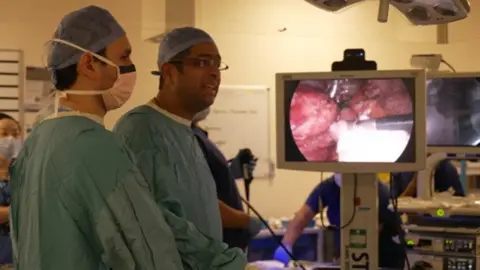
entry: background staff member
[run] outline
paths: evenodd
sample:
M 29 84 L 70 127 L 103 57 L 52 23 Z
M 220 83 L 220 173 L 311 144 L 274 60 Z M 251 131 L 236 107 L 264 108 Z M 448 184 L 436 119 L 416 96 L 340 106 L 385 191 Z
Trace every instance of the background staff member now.
M 217 194 L 219 201 L 219 205 L 223 228 L 223 241 L 232 247 L 236 247 L 244 249 L 248 246 L 250 239 L 259 233 L 263 226 L 262 222 L 258 218 L 250 216 L 243 212 L 243 205 L 235 182 L 235 178 L 230 169 L 228 162 L 225 157 L 212 141 L 208 137 L 208 133 L 197 125 L 197 123 L 207 118 L 210 111 L 210 107 L 196 115 L 192 121 L 192 128 L 206 159 L 211 171 L 216 184 Z M 232 161 L 231 166 L 241 166 L 238 155 Z M 255 167 L 255 163 L 252 155 L 252 161 L 248 167 L 252 174 Z
M 443 192 L 448 191 L 451 187 L 454 191 L 454 196 L 465 196 L 465 194 L 461 183 L 459 174 L 455 166 L 448 160 L 444 160 L 437 164 L 434 174 L 434 186 L 435 192 Z M 405 196 L 416 197 L 417 187 L 417 172 L 405 172 L 403 173 L 392 173 L 392 184 L 391 189 L 395 197 L 401 196 Z
M 305 204 L 302 207 L 295 215 L 293 220 L 289 223 L 287 229 L 283 238 L 282 243 L 291 250 L 293 245 L 300 236 L 308 223 L 312 220 L 317 213 L 321 213 L 323 209 L 319 209 L 320 204 L 320 200 L 323 207 L 327 207 L 327 216 L 330 223 L 336 227 L 334 236 L 335 242 L 335 253 L 338 258 L 340 254 L 341 233 L 339 229 L 342 226 L 341 221 L 340 191 L 341 187 L 341 174 L 335 173 L 334 175 L 318 184 L 308 197 Z M 379 181 L 378 182 L 379 227 L 380 232 L 379 237 L 379 267 L 385 267 L 403 269 L 405 256 L 404 233 L 401 227 L 401 223 L 400 216 L 388 209 L 390 193 L 387 186 Z M 274 255 L 274 259 L 287 264 L 290 258 L 282 247 L 278 247 Z
M 12 159 L 16 158 L 22 146 L 21 133 L 21 129 L 19 124 L 15 119 L 8 115 L 0 112 L 0 265 L 11 264 L 13 263 L 12 256 L 12 245 L 10 236 L 9 217 L 9 208 L 11 196 L 11 191 L 9 178 L 9 169 Z

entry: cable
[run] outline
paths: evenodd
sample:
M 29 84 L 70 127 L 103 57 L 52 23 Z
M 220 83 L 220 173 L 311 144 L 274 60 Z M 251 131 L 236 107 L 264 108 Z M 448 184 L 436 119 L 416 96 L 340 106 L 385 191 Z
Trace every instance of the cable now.
M 250 204 L 249 199 L 249 195 L 250 185 L 253 180 L 253 176 L 246 166 L 246 164 L 244 164 L 243 169 L 244 174 L 243 175 L 245 186 L 246 199 L 240 196 L 241 199 L 247 206 L 260 220 L 265 226 L 273 237 L 277 240 L 277 236 L 273 230 L 269 225 L 268 223 L 258 211 Z M 295 267 L 299 267 L 303 270 L 307 270 L 306 269 L 302 264 L 298 263 L 298 261 L 288 249 L 282 242 L 281 240 L 278 240 L 278 244 L 282 247 L 287 254 L 294 263 Z M 258 160 L 255 157 L 254 161 Z M 233 159 L 231 160 L 227 162 L 229 162 L 233 161 Z
M 441 62 L 442 63 L 449 67 L 453 72 L 457 72 L 456 71 L 451 64 L 449 64 L 446 60 L 442 59 Z
M 357 174 L 354 174 L 354 191 L 352 201 L 353 211 L 351 216 L 349 220 L 345 225 L 341 226 L 340 225 L 340 230 L 342 230 L 347 227 L 353 222 L 357 212 L 356 202 L 357 194 L 358 181 L 357 180 Z
M 356 211 L 356 203 L 355 203 L 357 196 L 357 174 L 354 174 L 354 192 L 352 200 L 353 211 L 351 216 L 349 220 L 346 224 L 338 226 L 333 225 L 329 226 L 332 227 L 334 229 L 342 230 L 349 226 L 354 220 L 355 217 L 357 212 Z M 323 217 L 323 209 L 319 209 L 320 215 L 320 220 L 322 228 L 327 228 L 328 230 L 328 226 L 325 226 L 324 220 Z M 321 174 L 322 179 L 323 181 L 323 171 Z
M 275 239 L 277 239 L 277 236 L 273 230 L 269 225 L 268 223 L 261 215 L 247 200 L 242 197 L 241 198 L 241 199 L 247 206 L 261 221 L 266 227 L 270 233 L 274 238 Z M 307 269 L 301 264 L 298 261 L 294 256 L 288 249 L 281 241 L 282 240 L 278 240 L 278 244 L 281 246 L 291 259 L 294 263 L 295 267 L 299 267 L 303 270 Z
M 390 188 L 389 186 L 390 192 L 390 198 L 395 216 L 400 216 L 399 212 L 398 211 L 398 198 L 399 197 L 395 196 L 393 188 L 393 175 L 394 174 L 390 173 L 389 182 Z M 407 268 L 407 270 L 411 270 L 411 268 L 407 253 L 407 245 L 405 241 L 404 240 L 403 244 L 405 252 L 405 261 Z M 401 223 L 400 226 L 399 230 L 401 233 L 402 228 L 401 229 Z

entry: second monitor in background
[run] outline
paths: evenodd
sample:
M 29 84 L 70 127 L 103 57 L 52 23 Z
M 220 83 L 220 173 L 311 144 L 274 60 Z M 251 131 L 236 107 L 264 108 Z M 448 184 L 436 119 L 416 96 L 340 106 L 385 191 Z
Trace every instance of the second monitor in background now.
M 293 73 L 277 74 L 276 104 L 277 108 L 277 136 L 278 168 L 316 171 L 361 172 L 418 170 L 425 166 L 425 75 L 424 71 L 406 70 L 402 71 L 368 71 L 313 73 Z
M 429 152 L 468 153 L 476 153 L 480 144 L 480 73 L 429 73 L 427 81 L 427 143 Z

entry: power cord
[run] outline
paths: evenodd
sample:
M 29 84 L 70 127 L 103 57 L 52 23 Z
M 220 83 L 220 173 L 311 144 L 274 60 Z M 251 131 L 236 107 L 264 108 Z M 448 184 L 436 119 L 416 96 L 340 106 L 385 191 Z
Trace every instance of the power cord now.
M 353 211 L 351 216 L 347 223 L 338 227 L 333 225 L 329 226 L 332 227 L 334 229 L 342 230 L 349 226 L 353 221 L 356 215 L 357 211 L 356 205 L 355 201 L 357 197 L 357 174 L 354 174 L 354 192 L 352 200 Z M 323 217 L 323 209 L 319 209 L 320 215 L 320 220 L 322 228 L 327 228 L 329 227 L 325 225 Z M 321 175 L 322 181 L 323 179 L 323 173 L 322 171 Z M 323 203 L 322 206 L 323 208 Z
M 395 193 L 394 195 L 393 184 L 393 175 L 394 174 L 390 173 L 389 182 L 390 188 L 389 186 L 390 194 L 390 198 L 395 216 L 400 216 L 400 215 L 398 211 L 398 198 Z M 411 268 L 407 253 L 408 250 L 406 242 L 405 241 L 402 243 L 404 248 L 405 254 L 405 261 L 407 268 L 407 270 L 411 270 Z M 400 226 L 399 230 L 401 233 L 402 228 L 400 223 L 399 227 Z
M 240 198 L 254 214 L 258 217 L 268 230 L 272 236 L 276 239 L 278 238 L 274 231 L 273 230 L 269 225 L 268 223 L 261 215 L 247 200 L 242 197 Z M 280 245 L 288 255 L 293 262 L 295 266 L 295 267 L 299 267 L 303 270 L 307 269 L 300 263 L 298 261 L 294 256 L 282 242 L 281 240 L 278 240 L 279 247 Z
M 445 60 L 442 58 L 441 63 L 445 64 L 446 66 L 450 68 L 453 72 L 456 72 L 455 68 Z

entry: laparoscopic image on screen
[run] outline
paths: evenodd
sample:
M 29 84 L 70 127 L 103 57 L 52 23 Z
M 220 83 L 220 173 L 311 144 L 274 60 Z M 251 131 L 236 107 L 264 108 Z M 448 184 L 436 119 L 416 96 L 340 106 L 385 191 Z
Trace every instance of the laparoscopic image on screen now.
M 480 87 L 479 78 L 436 78 L 427 81 L 427 146 L 478 146 L 480 143 Z
M 348 79 L 296 80 L 286 81 L 284 85 L 285 95 L 285 152 L 287 161 L 336 162 L 415 162 L 414 143 L 414 88 L 415 82 L 413 78 L 407 79 Z

